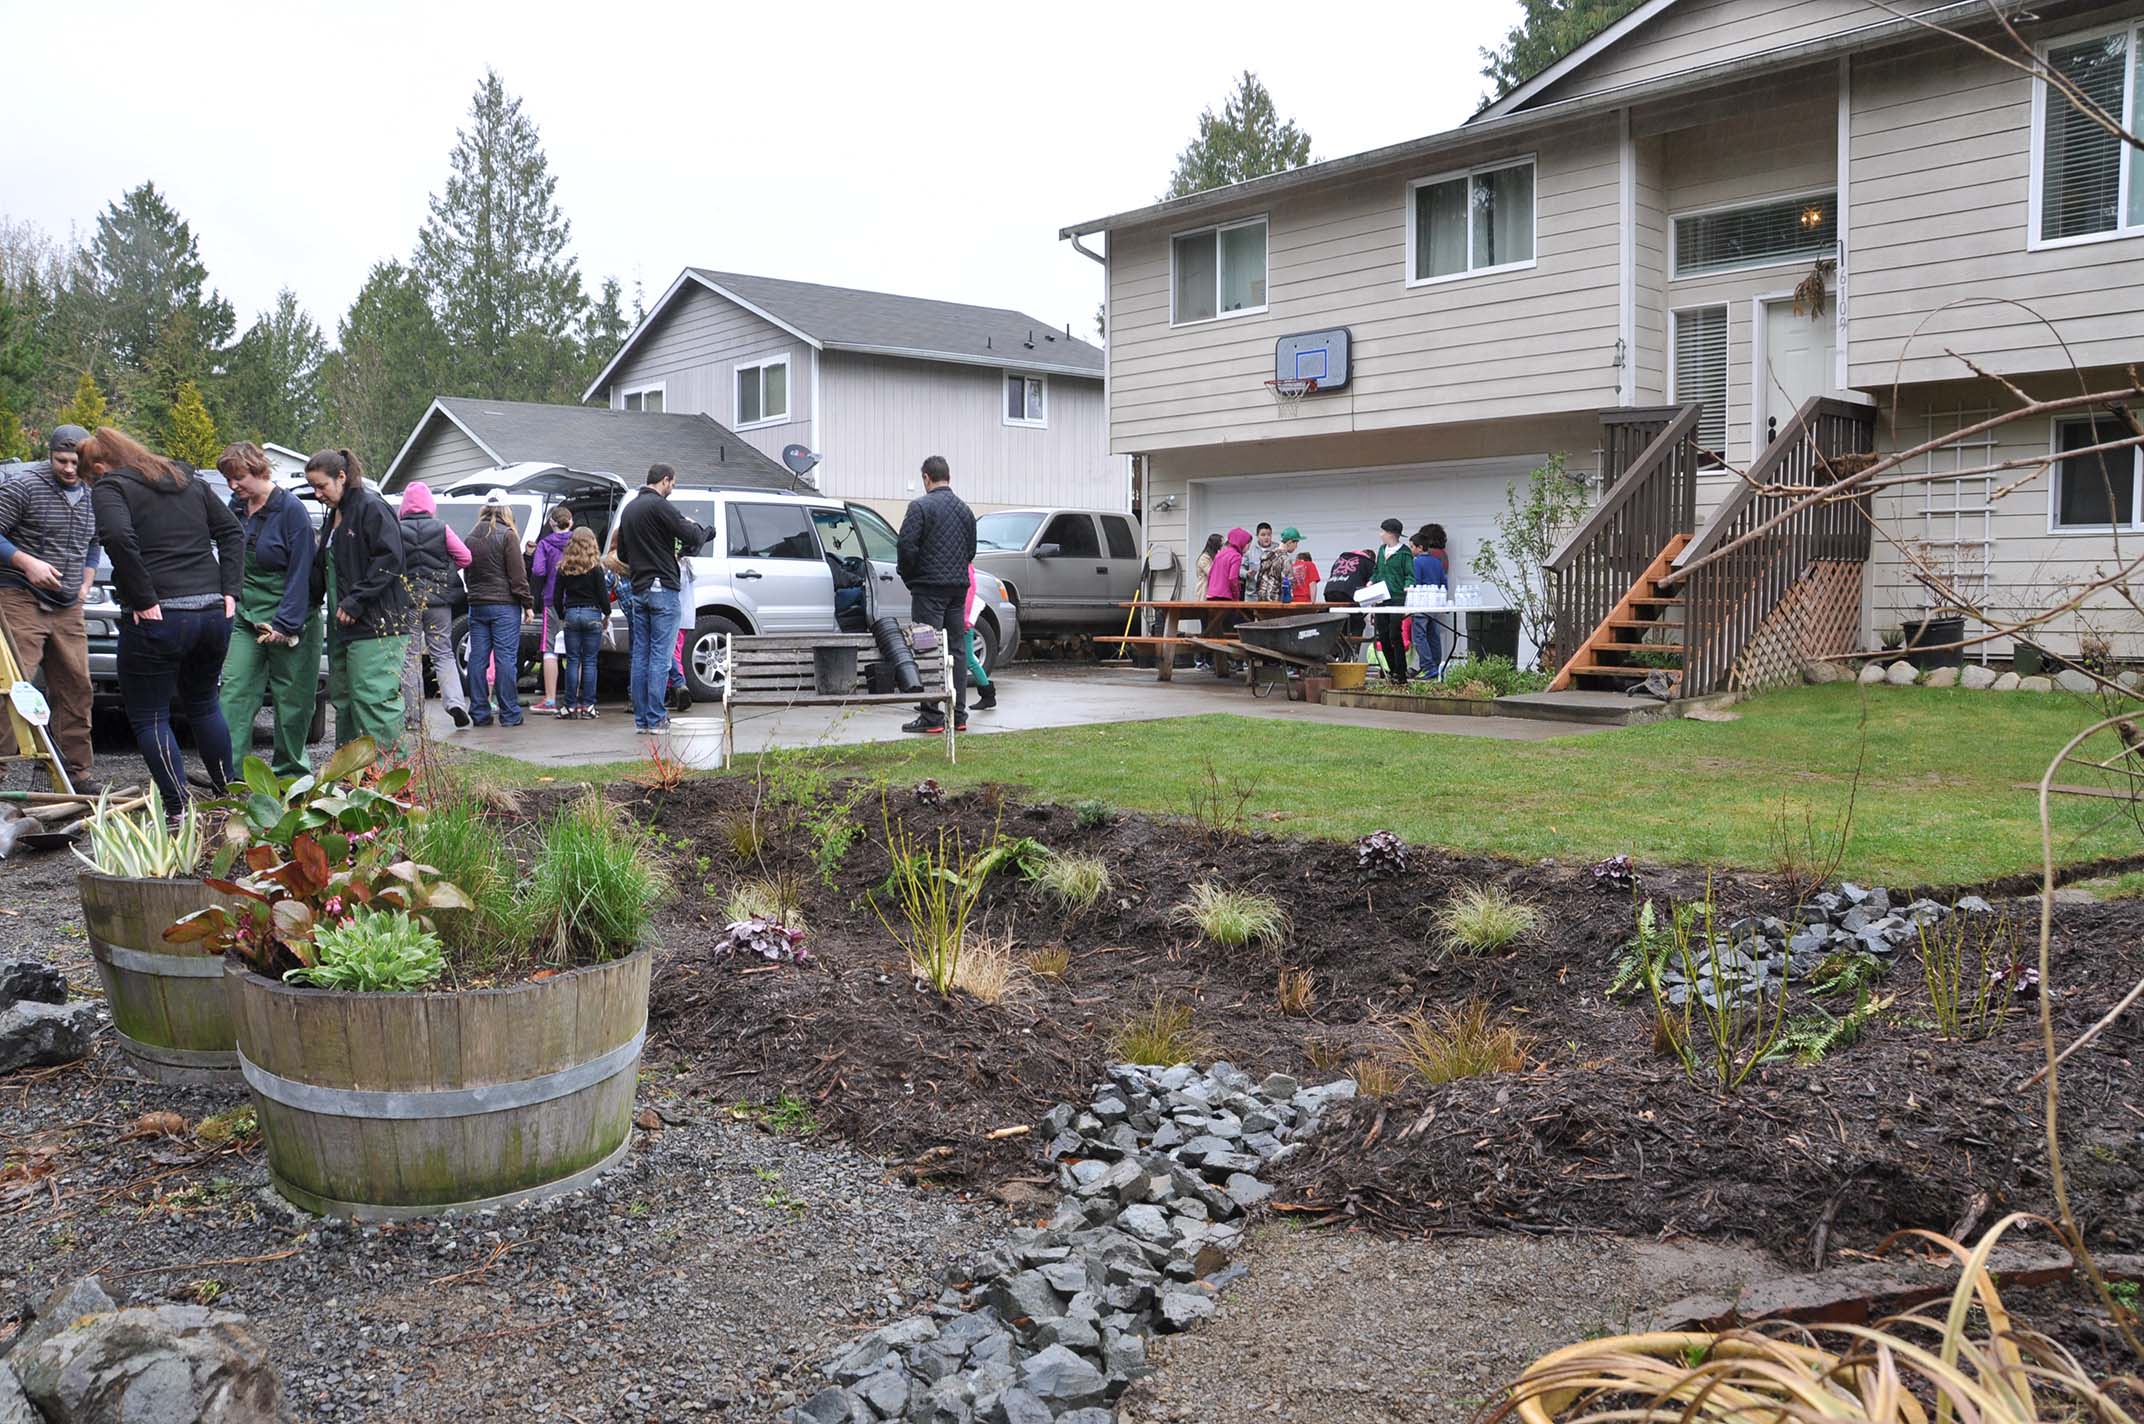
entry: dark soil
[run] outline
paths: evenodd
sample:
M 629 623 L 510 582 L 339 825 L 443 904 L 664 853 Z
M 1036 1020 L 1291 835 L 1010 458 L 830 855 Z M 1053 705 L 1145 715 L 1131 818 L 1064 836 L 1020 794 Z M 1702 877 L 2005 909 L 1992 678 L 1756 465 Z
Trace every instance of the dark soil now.
M 1601 889 L 1584 867 L 1419 855 L 1411 872 L 1374 882 L 1356 870 L 1353 846 L 1229 834 L 1126 816 L 1083 828 L 1069 807 L 1012 805 L 987 788 L 926 806 L 899 790 L 890 809 L 916 830 L 957 829 L 972 845 L 997 832 L 1107 859 L 1115 885 L 1097 910 L 1068 917 L 1009 872 L 992 878 L 982 913 L 1027 950 L 1063 946 L 1071 967 L 995 1007 L 918 988 L 865 896 L 889 871 L 875 803 L 830 889 L 815 874 L 808 837 L 776 826 L 759 863 L 740 868 L 725 825 L 751 804 L 749 782 L 691 782 L 649 809 L 720 890 L 744 874 L 783 874 L 805 883 L 810 960 L 773 969 L 710 959 L 721 901 L 688 894 L 664 930 L 673 956 L 654 993 L 657 1048 L 689 1063 L 686 1086 L 733 1100 L 801 1096 L 833 1130 L 924 1175 L 985 1187 L 1041 1187 L 1043 1172 L 1032 1138 L 990 1136 L 1083 1093 L 1109 1059 L 1117 1027 L 1157 997 L 1188 1005 L 1212 1053 L 1251 1069 L 1333 1077 L 1361 1058 L 1392 1058 L 1392 1025 L 1401 1015 L 1484 999 L 1531 1036 L 1527 1070 L 1363 1098 L 1333 1120 L 1286 1186 L 1282 1209 L 1401 1232 L 1490 1230 L 1699 1236 L 1754 1241 L 1805 1267 L 1818 1250 L 1867 1249 L 1898 1228 L 1976 1229 L 2012 1210 L 2053 1211 L 2040 1093 L 2019 1088 L 2038 1063 L 2037 1015 L 2022 1010 L 1982 1042 L 1944 1042 L 1928 1025 L 1918 962 L 1908 953 L 1877 988 L 1898 1002 L 1854 1043 L 1813 1064 L 1764 1067 L 1736 1094 L 1705 1087 L 1652 1047 L 1652 1006 L 1606 994 L 1633 920 L 1630 894 Z M 2064 1065 L 2062 1113 L 2072 1207 L 2099 1243 L 2134 1248 L 2144 1237 L 2144 1112 L 2136 1103 L 2138 1021 L 2132 1016 Z M 2098 1018 L 2144 970 L 2144 903 L 2058 906 L 2051 987 L 2056 1033 L 2065 1042 Z M 1168 918 L 1189 884 L 1205 878 L 1274 895 L 1289 908 L 1295 928 L 1281 956 L 1216 950 Z M 1430 917 L 1454 885 L 1493 880 L 1542 908 L 1542 929 L 1502 957 L 1457 958 L 1440 947 Z M 1713 879 L 1722 912 L 1785 912 L 1784 890 L 1754 876 Z M 1275 986 L 1282 961 L 1314 973 L 1318 1006 L 1304 1019 L 1279 1012 Z M 1642 893 L 1660 899 L 1701 896 L 1703 871 L 1639 866 Z M 2029 948 L 2033 904 L 2008 905 Z

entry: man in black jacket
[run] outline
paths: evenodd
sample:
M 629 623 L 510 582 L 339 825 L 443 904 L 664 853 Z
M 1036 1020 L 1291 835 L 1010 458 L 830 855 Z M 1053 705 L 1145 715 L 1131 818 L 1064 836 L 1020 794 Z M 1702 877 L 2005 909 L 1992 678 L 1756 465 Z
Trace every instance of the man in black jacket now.
M 911 591 L 913 622 L 939 630 L 947 648 L 953 649 L 954 727 L 958 733 L 967 731 L 965 643 L 968 572 L 976 551 L 976 519 L 969 507 L 951 490 L 949 465 L 942 456 L 932 455 L 920 466 L 926 493 L 909 505 L 899 536 L 897 569 Z M 902 730 L 917 733 L 944 733 L 943 712 L 927 703 Z
M 663 699 L 680 619 L 681 555 L 695 552 L 713 537 L 713 531 L 681 514 L 668 499 L 677 479 L 673 467 L 660 463 L 651 466 L 643 490 L 620 512 L 617 555 L 627 566 L 634 596 L 629 626 L 631 665 L 630 688 L 636 731 L 658 730 L 669 720 Z

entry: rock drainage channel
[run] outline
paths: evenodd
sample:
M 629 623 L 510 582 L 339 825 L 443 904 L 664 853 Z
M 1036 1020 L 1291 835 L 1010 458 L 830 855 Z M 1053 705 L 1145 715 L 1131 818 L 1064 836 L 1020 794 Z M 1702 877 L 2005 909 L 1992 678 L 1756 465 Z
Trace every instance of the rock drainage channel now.
M 1208 1068 L 1118 1065 L 1084 1110 L 1060 1104 L 1040 1125 L 1066 1194 L 1045 1226 L 1016 1231 L 941 1295 L 934 1309 L 867 1333 L 826 1368 L 833 1382 L 785 1417 L 797 1424 L 878 1424 L 889 1419 L 942 1424 L 1105 1424 L 1115 1419 L 1114 1402 L 1146 1370 L 1148 1337 L 1186 1329 L 1213 1314 L 1216 1292 L 1244 1272 L 1228 1259 L 1243 1235 L 1243 1217 L 1273 1191 L 1258 1172 L 1292 1154 L 1329 1104 L 1355 1095 L 1352 1079 L 1306 1088 L 1284 1074 L 1257 1081 L 1225 1061 Z

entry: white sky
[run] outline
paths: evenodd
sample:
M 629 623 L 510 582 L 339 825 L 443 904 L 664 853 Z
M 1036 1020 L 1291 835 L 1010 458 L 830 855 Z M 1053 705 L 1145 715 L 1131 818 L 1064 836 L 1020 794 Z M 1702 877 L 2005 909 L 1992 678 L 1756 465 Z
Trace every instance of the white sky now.
M 592 4 L 520 3 L 42 4 L 0 0 L 15 75 L 0 144 L 0 214 L 87 236 L 104 204 L 151 178 L 195 228 L 212 281 L 237 307 L 240 330 L 287 284 L 329 335 L 375 259 L 408 256 L 483 68 L 494 65 L 540 128 L 589 293 L 609 274 L 655 298 L 686 264 L 1022 309 L 1092 340 L 1101 269 L 1055 238 L 1060 226 L 1145 204 L 1157 197 L 1202 108 L 1219 105 L 1240 69 L 1254 69 L 1325 160 L 1449 127 L 1463 120 L 1483 94 L 1477 53 L 1517 21 L 1517 0 L 1415 0 L 1409 4 L 1051 5 Z M 99 83 L 69 86 L 56 69 L 66 54 L 94 55 Z

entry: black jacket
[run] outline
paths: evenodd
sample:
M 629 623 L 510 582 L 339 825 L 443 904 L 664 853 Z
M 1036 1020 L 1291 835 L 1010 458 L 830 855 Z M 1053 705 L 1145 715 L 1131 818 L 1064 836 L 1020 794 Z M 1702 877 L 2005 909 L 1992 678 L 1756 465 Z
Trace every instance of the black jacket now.
M 608 586 L 604 570 L 599 563 L 581 574 L 568 574 L 561 569 L 556 572 L 552 596 L 552 608 L 561 617 L 570 607 L 589 607 L 607 613 L 609 606 Z
M 446 608 L 463 593 L 461 577 L 453 562 L 446 540 L 447 528 L 435 515 L 410 512 L 399 517 L 408 587 L 413 599 L 422 599 L 427 608 Z
M 947 486 L 940 486 L 910 503 L 898 537 L 898 572 L 908 585 L 967 585 L 969 567 L 976 554 L 976 519 L 969 507 Z
M 407 634 L 412 623 L 401 528 L 394 510 L 370 487 L 347 487 L 341 502 L 322 525 L 321 554 L 315 558 L 311 575 L 312 595 L 316 602 L 325 596 L 330 558 L 332 562 L 337 600 L 328 617 L 329 641 L 355 642 Z M 348 612 L 354 621 L 344 625 L 335 614 Z
M 472 559 L 464 574 L 469 606 L 514 605 L 528 612 L 532 606 L 526 563 L 519 540 L 508 525 L 481 519 L 466 540 Z
M 618 556 L 627 566 L 635 593 L 644 593 L 659 580 L 674 591 L 683 587 L 678 555 L 695 551 L 712 539 L 713 531 L 684 516 L 666 497 L 645 488 L 624 506 L 619 521 Z
M 110 558 L 117 601 L 126 611 L 140 611 L 168 599 L 220 594 L 236 599 L 242 587 L 246 539 L 234 514 L 189 467 L 174 461 L 186 473 L 183 482 L 157 481 L 127 466 L 110 470 L 95 482 L 91 496 L 98 538 Z

